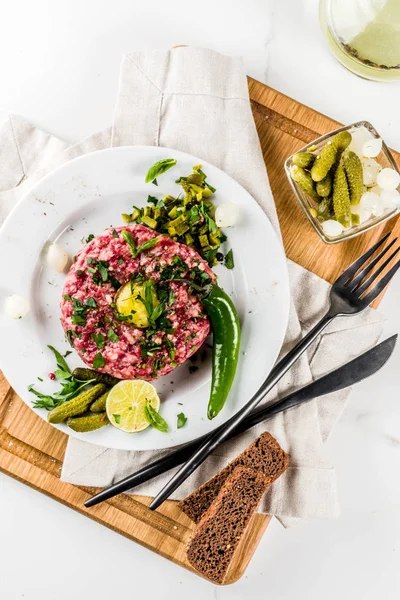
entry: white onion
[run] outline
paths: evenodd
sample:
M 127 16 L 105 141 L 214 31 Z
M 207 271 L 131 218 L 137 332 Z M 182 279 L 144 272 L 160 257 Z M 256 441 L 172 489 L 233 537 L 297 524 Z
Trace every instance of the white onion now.
M 400 205 L 400 193 L 396 190 L 383 190 L 380 196 L 382 203 L 384 211 L 391 210 L 396 207 Z
M 366 210 L 359 204 L 357 205 L 353 205 L 351 206 L 351 210 L 352 214 L 359 215 L 360 220 L 360 224 L 365 222 L 370 218 L 372 214 L 371 211 Z
M 53 242 L 48 249 L 46 258 L 48 266 L 53 269 L 59 272 L 63 272 L 69 261 L 68 253 L 61 247 Z
M 15 294 L 6 298 L 4 308 L 6 314 L 10 317 L 14 319 L 20 319 L 24 317 L 28 313 L 30 309 L 30 305 L 29 300 L 21 296 Z
M 363 126 L 356 128 L 350 132 L 352 136 L 352 140 L 349 146 L 348 145 L 348 149 L 354 152 L 358 155 L 360 159 L 363 158 L 363 148 L 365 143 L 370 142 L 373 138 L 372 134 Z
M 236 225 L 237 222 L 240 215 L 240 210 L 238 205 L 232 203 L 220 204 L 216 209 L 215 216 L 215 220 L 218 227 L 230 227 Z
M 385 168 L 378 174 L 377 179 L 377 183 L 382 189 L 386 191 L 395 190 L 399 186 L 400 182 L 400 176 L 398 172 L 393 169 L 389 168 Z
M 374 158 L 378 156 L 382 149 L 382 139 L 380 138 L 372 138 L 371 140 L 364 142 L 362 150 L 363 156 L 370 158 Z
M 363 174 L 363 181 L 364 185 L 369 186 L 373 186 L 377 183 L 377 179 L 378 175 L 382 168 L 380 164 L 375 160 L 371 158 L 362 158 Z
M 325 234 L 331 237 L 336 237 L 340 235 L 343 231 L 344 229 L 342 225 L 342 224 L 337 221 L 332 219 L 328 219 L 322 223 L 322 227 L 324 231 Z
M 375 216 L 379 216 L 383 214 L 383 203 L 380 196 L 372 192 L 365 192 L 362 197 L 360 203 L 361 208 L 366 211 L 371 213 Z

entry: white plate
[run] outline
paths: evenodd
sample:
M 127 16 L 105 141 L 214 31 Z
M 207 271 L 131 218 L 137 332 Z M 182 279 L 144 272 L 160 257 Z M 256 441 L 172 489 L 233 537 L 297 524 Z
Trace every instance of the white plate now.
M 65 275 L 53 272 L 44 264 L 43 259 L 47 245 L 56 241 L 73 256 L 83 247 L 82 239 L 91 233 L 99 234 L 108 226 L 122 226 L 121 212 L 130 212 L 132 205 L 145 206 L 148 193 L 162 198 L 167 193 L 178 194 L 181 189 L 174 183 L 178 176 L 190 173 L 193 165 L 202 163 L 209 180 L 217 189 L 214 203 L 233 202 L 240 206 L 241 217 L 237 226 L 226 230 L 229 239 L 224 248 L 233 248 L 235 268 L 216 267 L 220 285 L 230 294 L 236 305 L 242 325 L 241 353 L 236 378 L 225 407 L 215 420 L 209 421 L 206 416 L 211 374 L 211 351 L 207 351 L 208 358 L 195 373 L 189 374 L 189 361 L 155 383 L 162 400 L 161 413 L 170 425 L 169 434 L 150 428 L 138 434 L 126 434 L 111 426 L 87 434 L 77 434 L 63 425 L 56 427 L 80 439 L 112 448 L 142 450 L 166 448 L 187 442 L 209 432 L 232 416 L 257 390 L 270 371 L 279 353 L 286 329 L 289 306 L 289 290 L 284 252 L 265 214 L 252 197 L 236 182 L 217 168 L 197 158 L 175 150 L 157 147 L 121 147 L 100 151 L 80 157 L 64 165 L 41 180 L 17 205 L 7 219 L 0 232 L 0 302 L 14 292 L 30 299 L 30 313 L 21 320 L 12 320 L 1 311 L 0 366 L 9 382 L 24 401 L 31 407 L 34 397 L 27 389 L 29 384 L 35 383 L 38 390 L 53 394 L 60 384 L 49 380 L 48 375 L 55 367 L 54 357 L 46 345 L 51 344 L 63 353 L 69 349 L 61 328 L 59 304 Z M 177 166 L 158 178 L 159 187 L 144 183 L 144 177 L 150 165 L 167 156 L 178 160 Z M 183 411 L 188 420 L 184 428 L 176 429 L 177 415 Z M 74 351 L 67 359 L 72 368 L 83 364 Z M 48 413 L 43 409 L 34 411 L 45 420 Z

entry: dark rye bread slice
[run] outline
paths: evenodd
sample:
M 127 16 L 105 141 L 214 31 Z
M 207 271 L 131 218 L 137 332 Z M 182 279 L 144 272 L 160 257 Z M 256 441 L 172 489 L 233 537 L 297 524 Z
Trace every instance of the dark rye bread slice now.
M 213 582 L 221 584 L 224 582 L 229 566 L 235 551 L 252 517 L 256 510 L 262 496 L 269 484 L 269 478 L 264 476 L 261 472 L 247 467 L 237 466 L 225 481 L 217 496 L 196 526 L 187 548 L 187 558 L 190 564 L 199 572 Z
M 238 465 L 252 468 L 261 472 L 264 476 L 268 478 L 268 486 L 277 479 L 286 469 L 288 465 L 289 459 L 288 455 L 284 452 L 275 439 L 269 433 L 265 432 L 258 437 L 247 449 L 230 463 L 222 470 L 179 503 L 181 510 L 190 518 L 197 523 L 216 497 L 228 477 Z

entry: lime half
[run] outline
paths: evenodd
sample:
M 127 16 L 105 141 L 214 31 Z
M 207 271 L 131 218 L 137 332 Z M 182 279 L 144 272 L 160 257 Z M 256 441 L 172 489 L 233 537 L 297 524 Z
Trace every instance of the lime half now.
M 160 405 L 160 399 L 154 386 L 143 380 L 126 380 L 120 382 L 113 387 L 108 395 L 106 403 L 106 410 L 108 418 L 111 424 L 122 431 L 130 433 L 134 433 L 142 431 L 148 427 L 149 423 L 146 417 L 145 408 L 148 400 L 152 407 L 158 412 Z

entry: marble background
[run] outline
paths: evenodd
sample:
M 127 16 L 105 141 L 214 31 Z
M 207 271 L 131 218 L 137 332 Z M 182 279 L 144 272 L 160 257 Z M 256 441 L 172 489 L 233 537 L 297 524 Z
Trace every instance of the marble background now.
M 268 598 L 275 600 L 352 600 L 356 598 L 394 600 L 400 597 L 400 449 L 399 346 L 389 364 L 370 380 L 357 386 L 343 417 L 329 443 L 329 451 L 337 470 L 342 513 L 338 520 L 314 522 L 286 531 L 276 522 L 272 522 L 243 579 L 233 586 L 219 589 L 7 477 L 0 475 L 0 599 L 5 600 L 70 600 L 148 597 L 161 600 Z M 208 46 L 225 53 L 242 55 L 248 74 L 343 123 L 369 119 L 392 146 L 400 150 L 400 84 L 380 84 L 364 81 L 348 73 L 329 55 L 318 25 L 318 0 L 205 0 L 192 6 L 182 0 L 163 1 L 96 0 L 3 0 L 0 23 L 0 118 L 9 111 L 20 114 L 40 126 L 73 142 L 111 124 L 121 54 L 136 48 L 162 48 L 180 44 Z M 400 275 L 393 283 L 380 308 L 387 317 L 387 334 L 400 330 Z

